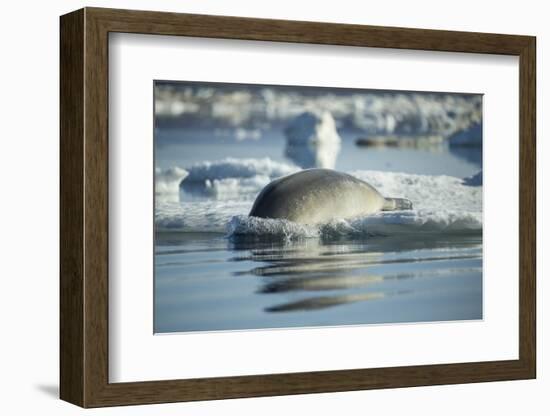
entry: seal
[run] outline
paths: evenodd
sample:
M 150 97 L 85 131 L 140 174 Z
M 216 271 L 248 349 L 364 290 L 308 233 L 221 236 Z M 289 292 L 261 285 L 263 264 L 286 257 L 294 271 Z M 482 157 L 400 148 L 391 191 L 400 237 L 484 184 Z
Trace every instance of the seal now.
M 337 218 L 343 219 L 372 214 L 381 211 L 391 211 L 412 209 L 411 201 L 401 198 L 385 198 L 370 184 L 348 174 L 329 169 L 316 169 L 303 170 L 274 180 L 264 187 L 256 199 L 250 212 L 249 216 L 262 218 L 283 219 L 304 224 L 313 224 L 324 223 Z

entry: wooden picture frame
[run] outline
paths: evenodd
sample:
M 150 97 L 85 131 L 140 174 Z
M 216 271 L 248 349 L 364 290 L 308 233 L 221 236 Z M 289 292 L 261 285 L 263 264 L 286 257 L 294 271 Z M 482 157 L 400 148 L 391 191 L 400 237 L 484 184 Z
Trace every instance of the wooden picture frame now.
M 62 399 L 83 407 L 92 407 L 328 392 L 536 378 L 536 298 L 535 294 L 536 236 L 535 63 L 536 43 L 534 37 L 524 36 L 336 24 L 92 8 L 86 8 L 62 16 L 60 21 L 61 39 L 60 59 L 61 71 L 60 112 L 61 160 L 60 183 L 61 190 L 60 303 L 60 395 Z M 110 32 L 305 43 L 509 55 L 519 56 L 520 181 L 519 320 L 519 360 L 514 360 L 297 373 L 122 383 L 109 383 L 108 374 L 108 171 L 108 36 Z

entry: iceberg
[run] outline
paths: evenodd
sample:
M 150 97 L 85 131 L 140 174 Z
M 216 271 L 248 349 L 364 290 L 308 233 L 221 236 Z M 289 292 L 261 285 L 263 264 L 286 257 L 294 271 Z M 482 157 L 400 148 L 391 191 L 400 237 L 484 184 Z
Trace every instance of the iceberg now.
M 165 169 L 155 168 L 155 197 L 160 198 L 178 200 L 179 198 L 179 184 L 188 174 L 187 170 L 177 167 L 173 167 Z
M 285 130 L 286 140 L 285 155 L 295 163 L 303 168 L 313 168 L 313 167 L 334 169 L 337 157 L 340 151 L 340 147 L 341 139 L 337 131 L 335 121 L 330 112 L 326 111 L 322 112 L 318 112 L 308 111 L 303 113 L 292 120 Z

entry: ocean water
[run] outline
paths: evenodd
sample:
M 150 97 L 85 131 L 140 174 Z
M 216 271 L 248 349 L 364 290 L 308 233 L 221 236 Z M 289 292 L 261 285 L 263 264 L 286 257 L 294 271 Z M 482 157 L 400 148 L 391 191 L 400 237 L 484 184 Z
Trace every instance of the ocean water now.
M 164 233 L 158 236 L 156 254 L 155 331 L 160 332 L 246 329 L 351 325 L 389 323 L 480 319 L 482 315 L 481 238 L 475 235 L 438 237 L 432 236 L 414 239 L 407 237 L 333 240 L 325 241 L 314 239 L 289 242 L 229 240 L 222 234 Z
M 156 192 L 155 197 L 155 230 L 154 320 L 156 333 L 379 324 L 482 319 L 482 187 L 475 175 L 481 170 L 481 149 L 475 147 L 451 148 L 447 143 L 419 148 L 362 148 L 355 145 L 356 133 L 339 131 L 342 141 L 337 147 L 289 149 L 281 129 L 275 126 L 261 132 L 238 130 L 229 133 L 208 128 L 158 127 L 155 133 Z M 407 198 L 413 202 L 414 210 L 382 213 L 350 219 L 337 218 L 325 224 L 301 225 L 287 221 L 251 218 L 248 214 L 258 192 L 274 178 L 320 164 L 349 173 L 370 183 L 385 196 Z

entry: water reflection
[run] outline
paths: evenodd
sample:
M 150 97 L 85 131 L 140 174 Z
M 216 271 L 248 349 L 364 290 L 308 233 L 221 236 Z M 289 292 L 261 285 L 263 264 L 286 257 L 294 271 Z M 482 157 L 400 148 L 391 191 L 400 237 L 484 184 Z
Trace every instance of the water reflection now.
M 257 293 L 277 293 L 301 291 L 328 291 L 364 287 L 390 280 L 397 280 L 410 279 L 422 277 L 432 277 L 438 275 L 442 275 L 463 272 L 473 272 L 476 268 L 456 268 L 444 271 L 438 270 L 412 273 L 380 274 L 374 274 L 370 275 L 366 274 L 357 276 L 343 274 L 339 276 L 334 275 L 328 276 L 309 277 L 305 278 L 297 277 L 276 280 L 263 284 Z M 469 258 L 476 258 L 476 255 Z
M 293 241 L 245 239 L 237 238 L 229 240 L 222 234 L 200 233 L 158 233 L 155 240 L 155 332 L 166 332 L 263 328 L 402 322 L 418 322 L 438 320 L 477 319 L 481 317 L 481 235 L 434 236 L 372 237 L 364 239 L 342 239 L 335 241 L 312 239 Z
M 461 236 L 460 238 L 425 238 L 418 240 L 407 238 L 400 239 L 372 238 L 367 241 L 350 241 L 343 243 L 324 243 L 321 239 L 287 243 L 277 242 L 265 242 L 251 246 L 251 241 L 232 241 L 232 247 L 239 253 L 230 260 L 253 266 L 234 272 L 235 276 L 255 276 L 259 278 L 257 293 L 261 295 L 279 295 L 263 310 L 267 312 L 289 312 L 318 310 L 346 304 L 376 300 L 401 294 L 411 294 L 413 290 L 401 288 L 401 281 L 413 279 L 435 279 L 480 273 L 481 246 L 479 241 L 474 238 L 470 241 Z M 285 294 L 292 295 L 290 299 L 281 299 Z M 328 292 L 323 296 L 319 296 L 318 292 Z
M 366 286 L 370 284 L 382 281 L 383 277 L 379 275 L 364 275 L 356 276 L 343 274 L 340 276 L 327 276 L 309 277 L 305 278 L 301 277 L 280 279 L 263 284 L 258 291 L 260 293 L 276 293 L 300 291 L 321 291 L 334 290 Z
M 395 235 L 390 238 L 370 236 L 363 238 L 353 238 L 343 237 L 339 240 L 324 241 L 319 239 L 312 239 L 286 240 L 270 238 L 253 238 L 246 236 L 233 236 L 227 242 L 228 248 L 236 252 L 249 251 L 256 253 L 281 253 L 288 254 L 306 251 L 319 253 L 328 253 L 341 252 L 345 253 L 386 252 L 396 252 L 408 250 L 421 250 L 438 249 L 442 250 L 477 246 L 481 239 L 477 236 L 425 234 L 420 238 L 413 238 L 409 235 Z M 171 237 L 168 241 L 181 238 L 177 233 L 165 233 Z M 233 259 L 239 259 L 238 255 Z M 173 244 L 177 244 L 177 239 Z
M 265 308 L 265 312 L 283 312 L 306 311 L 324 309 L 331 307 L 355 302 L 372 300 L 385 298 L 388 294 L 375 292 L 375 293 L 352 294 L 348 295 L 332 296 L 314 297 L 294 302 L 287 303 Z

